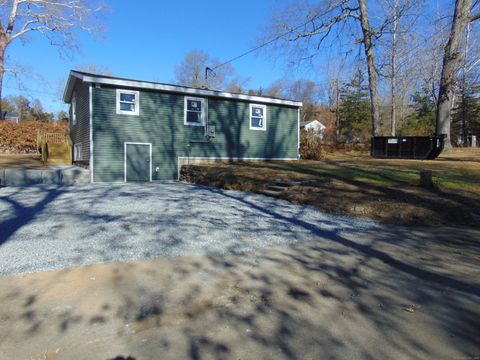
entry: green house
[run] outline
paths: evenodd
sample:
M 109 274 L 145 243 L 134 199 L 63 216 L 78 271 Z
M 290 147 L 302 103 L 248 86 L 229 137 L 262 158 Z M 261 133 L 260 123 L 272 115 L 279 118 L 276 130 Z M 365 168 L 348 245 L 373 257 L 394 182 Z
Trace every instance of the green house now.
M 260 96 L 254 96 L 214 90 L 193 88 L 161 83 L 134 80 L 75 71 L 71 70 L 64 94 L 64 101 L 70 105 L 70 129 L 73 145 L 73 162 L 90 167 L 91 182 L 116 182 L 165 180 L 178 179 L 181 165 L 192 162 L 216 160 L 293 160 L 298 158 L 299 140 L 299 112 L 302 102 Z

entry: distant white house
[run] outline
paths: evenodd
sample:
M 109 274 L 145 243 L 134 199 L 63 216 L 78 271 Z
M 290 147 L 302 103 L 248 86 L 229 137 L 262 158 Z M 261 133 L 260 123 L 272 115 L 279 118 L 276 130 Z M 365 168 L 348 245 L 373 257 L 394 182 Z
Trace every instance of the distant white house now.
M 320 139 L 322 139 L 324 134 L 324 130 L 326 129 L 326 126 L 322 124 L 319 120 L 308 120 L 310 121 L 305 121 L 300 123 L 301 128 L 307 130 L 313 131 Z
M 19 113 L 15 112 L 4 112 L 2 118 L 4 120 L 13 122 L 18 123 L 19 121 Z

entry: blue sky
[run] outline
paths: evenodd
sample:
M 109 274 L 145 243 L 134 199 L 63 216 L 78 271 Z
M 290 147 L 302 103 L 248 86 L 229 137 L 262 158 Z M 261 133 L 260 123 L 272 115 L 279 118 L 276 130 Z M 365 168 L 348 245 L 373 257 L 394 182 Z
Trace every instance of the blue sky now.
M 27 43 L 16 42 L 10 47 L 7 54 L 12 61 L 28 68 L 31 74 L 23 81 L 29 92 L 19 91 L 17 82 L 10 76 L 6 76 L 4 84 L 4 96 L 22 93 L 30 98 L 40 98 L 46 110 L 56 112 L 66 108 L 60 98 L 59 86 L 62 78 L 66 79 L 69 70 L 83 64 L 94 64 L 107 67 L 117 76 L 164 82 L 173 82 L 175 66 L 180 63 L 186 53 L 193 49 L 201 49 L 222 61 L 227 60 L 255 46 L 272 10 L 278 2 L 271 0 L 216 1 L 212 0 L 192 1 L 169 1 L 147 0 L 140 1 L 110 0 L 108 3 L 109 9 L 105 16 L 106 30 L 102 41 L 85 34 L 80 35 L 79 42 L 82 51 L 69 58 L 60 56 L 56 48 L 50 46 L 46 40 L 39 35 L 31 36 Z M 285 70 L 281 63 L 274 64 L 264 53 L 254 53 L 232 63 L 240 77 L 251 78 L 247 85 L 250 88 L 266 87 L 276 80 L 285 76 Z

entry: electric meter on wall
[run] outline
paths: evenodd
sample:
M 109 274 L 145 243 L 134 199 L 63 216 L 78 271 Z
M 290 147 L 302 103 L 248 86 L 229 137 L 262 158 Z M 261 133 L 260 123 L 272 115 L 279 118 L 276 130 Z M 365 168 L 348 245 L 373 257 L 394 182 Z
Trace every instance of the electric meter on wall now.
M 215 136 L 215 126 L 211 125 L 208 125 L 207 128 L 207 136 L 211 138 L 214 138 Z

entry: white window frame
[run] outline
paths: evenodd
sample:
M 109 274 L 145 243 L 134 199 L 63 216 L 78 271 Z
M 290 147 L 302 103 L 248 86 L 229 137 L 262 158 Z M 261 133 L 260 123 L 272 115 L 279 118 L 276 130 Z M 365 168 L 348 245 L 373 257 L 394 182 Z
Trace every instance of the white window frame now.
M 205 117 L 206 111 L 206 100 L 205 98 L 193 97 L 186 97 L 188 96 L 184 97 L 184 125 L 189 126 L 203 126 L 205 125 L 205 121 L 206 115 Z M 202 107 L 201 114 L 201 123 L 195 123 L 187 122 L 187 102 L 188 100 L 197 101 L 201 102 L 201 109 Z
M 72 121 L 72 125 L 76 125 L 77 124 L 76 107 L 77 109 L 76 102 L 76 93 L 74 93 L 72 97 L 71 104 L 71 111 Z
M 250 109 L 249 126 L 250 130 L 255 130 L 266 131 L 267 127 L 267 106 L 262 104 L 255 104 L 251 103 L 250 105 Z M 258 118 L 258 116 L 253 116 L 253 107 L 258 107 L 263 108 L 263 126 L 261 127 L 256 127 L 252 126 L 252 118 L 254 117 Z
M 81 143 L 77 143 L 75 144 L 74 145 L 73 160 L 76 161 L 80 161 L 83 159 L 82 152 L 82 145 Z
M 117 114 L 128 115 L 137 116 L 139 115 L 140 105 L 140 92 L 138 91 L 131 90 L 117 89 L 116 92 L 116 112 Z M 135 111 L 131 111 L 123 110 L 120 109 L 120 95 L 122 94 L 126 94 L 135 95 Z

